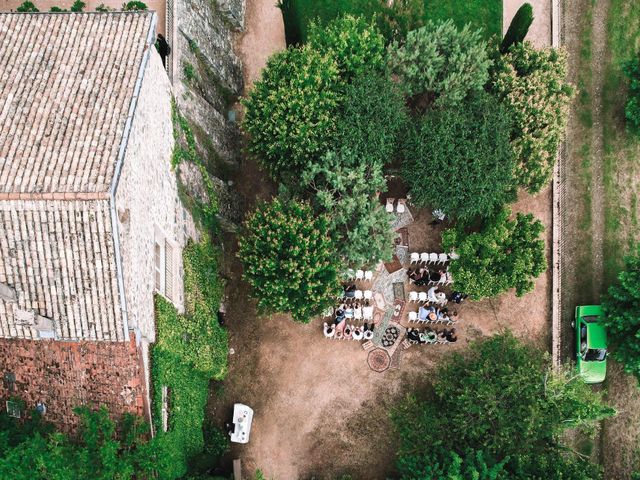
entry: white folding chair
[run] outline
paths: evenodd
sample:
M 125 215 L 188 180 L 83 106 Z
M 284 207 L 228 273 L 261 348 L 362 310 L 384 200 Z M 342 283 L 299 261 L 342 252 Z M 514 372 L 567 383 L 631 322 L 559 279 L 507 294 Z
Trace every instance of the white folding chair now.
M 429 263 L 433 263 L 433 264 L 437 263 L 439 259 L 439 255 L 436 253 L 430 253 L 429 256 Z
M 442 275 L 440 279 L 437 283 L 437 285 L 445 285 L 448 279 L 448 275 L 446 273 Z
M 399 213 L 404 213 L 406 209 L 406 199 L 398 199 L 396 208 L 396 212 Z
M 373 277 L 373 272 L 368 270 L 364 272 L 364 279 L 367 281 L 371 281 Z
M 411 266 L 412 265 L 415 263 L 419 263 L 420 261 L 420 255 L 418 252 L 414 252 L 410 254 L 411 263 L 410 261 Z
M 420 262 L 423 264 L 428 264 L 430 260 L 430 257 L 428 253 L 421 253 L 420 256 Z
M 410 291 L 409 294 L 409 302 L 417 302 L 419 297 L 418 294 L 418 292 L 414 291 Z
M 358 320 L 362 320 L 363 316 L 362 312 L 362 308 L 355 308 L 354 311 L 354 319 Z
M 359 300 L 363 298 L 363 291 L 361 290 L 355 290 L 354 294 L 354 298 Z
M 427 301 L 427 299 L 428 297 L 426 292 L 419 292 L 418 295 L 418 301 L 422 303 L 428 302 Z
M 394 209 L 395 198 L 387 198 L 386 203 L 386 212 L 391 213 L 393 213 Z
M 363 294 L 365 300 L 371 300 L 373 296 L 373 292 L 370 290 L 365 290 Z
M 413 311 L 409 312 L 408 313 L 408 321 L 411 322 L 416 322 L 418 319 L 418 313 Z
M 355 276 L 356 280 L 363 280 L 364 276 L 364 271 L 359 269 L 358 271 L 357 269 Z
M 441 253 L 438 257 L 438 263 L 444 265 L 448 260 L 448 255 L 445 253 Z

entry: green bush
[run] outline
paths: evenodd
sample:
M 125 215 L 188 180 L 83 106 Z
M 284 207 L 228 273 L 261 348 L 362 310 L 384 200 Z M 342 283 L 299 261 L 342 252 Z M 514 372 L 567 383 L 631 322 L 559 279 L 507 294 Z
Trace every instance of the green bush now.
M 501 53 L 506 53 L 512 45 L 523 42 L 534 19 L 532 6 L 528 3 L 524 3 L 518 10 L 512 20 L 500 46 Z
M 50 12 L 57 13 L 62 12 L 66 12 L 67 10 L 56 6 L 52 6 L 50 9 Z
M 625 269 L 618 274 L 618 281 L 608 288 L 608 293 L 602 297 L 602 304 L 604 311 L 604 323 L 607 328 L 608 339 L 613 358 L 622 363 L 626 372 L 633 375 L 640 380 L 640 323 L 640 245 L 633 254 L 625 257 Z
M 254 154 L 273 179 L 293 181 L 309 162 L 316 160 L 329 149 L 334 136 L 336 110 L 340 102 L 338 66 L 334 58 L 328 54 L 322 54 L 307 46 L 297 49 L 291 48 L 270 57 L 260 79 L 242 102 L 245 108 L 243 128 L 249 136 L 249 151 Z
M 39 12 L 38 8 L 30 1 L 28 1 L 28 0 L 24 2 L 19 6 L 16 9 L 17 12 Z
M 479 216 L 486 217 L 499 210 L 506 203 L 515 199 L 514 176 L 514 157 L 509 143 L 511 123 L 506 110 L 491 96 L 482 92 L 455 107 L 435 111 L 423 117 L 412 132 L 405 138 L 403 176 L 409 188 L 413 203 L 421 207 L 427 206 L 443 210 L 446 214 L 463 222 L 470 222 Z
M 542 223 L 531 215 L 518 213 L 514 220 L 509 220 L 510 211 L 506 209 L 493 217 L 485 221 L 480 231 L 469 233 L 460 228 L 447 230 L 443 233 L 442 240 L 445 251 L 456 251 L 461 257 L 450 264 L 449 270 L 455 281 L 456 289 L 464 292 L 474 299 L 496 296 L 514 287 L 517 296 L 521 296 L 533 289 L 535 279 L 547 269 L 544 242 L 540 236 L 544 229 Z
M 86 6 L 86 3 L 81 0 L 75 0 L 70 9 L 72 13 L 73 12 L 82 12 Z
M 156 296 L 156 318 L 157 338 L 152 350 L 153 413 L 157 431 L 158 455 L 157 468 L 161 479 L 178 479 L 187 472 L 189 459 L 202 453 L 206 446 L 203 431 L 203 425 L 210 379 L 221 380 L 227 375 L 228 333 L 216 322 L 222 288 L 218 274 L 218 254 L 205 234 L 199 243 L 189 243 L 183 252 L 184 270 L 185 314 L 180 316 L 172 304 L 160 296 Z M 169 428 L 167 432 L 161 432 L 162 386 L 169 387 Z
M 627 125 L 631 131 L 636 133 L 640 132 L 640 59 L 637 57 L 625 63 L 622 68 L 623 72 L 629 79 L 629 87 L 627 95 L 627 100 L 625 106 L 625 117 L 627 121 Z
M 144 2 L 136 0 L 132 0 L 134 1 L 130 1 L 127 3 L 123 4 L 122 10 L 125 11 L 146 11 L 148 8 L 146 4 Z
M 468 25 L 458 31 L 452 20 L 440 23 L 428 22 L 426 26 L 414 31 L 409 32 L 405 42 L 393 42 L 390 47 L 390 65 L 392 70 L 399 78 L 407 95 L 413 99 L 413 103 L 421 110 L 433 104 L 437 106 L 446 106 L 459 104 L 470 92 L 482 90 L 488 79 L 488 70 L 492 62 L 488 57 L 486 45 L 482 38 L 480 31 L 474 30 Z
M 492 90 L 507 108 L 513 120 L 514 128 L 512 144 L 518 163 L 516 174 L 518 183 L 532 193 L 536 193 L 550 181 L 558 149 L 568 118 L 569 107 L 574 90 L 566 80 L 567 70 L 566 55 L 564 51 L 551 48 L 536 49 L 527 41 L 512 46 L 506 54 L 496 59 L 495 69 L 492 74 Z
M 323 55 L 328 55 L 336 59 L 341 80 L 348 82 L 357 76 L 383 71 L 386 65 L 385 40 L 373 23 L 366 21 L 360 17 L 346 15 L 329 22 L 326 26 L 318 23 L 311 23 L 308 44 Z
M 614 415 L 616 411 L 602 403 L 600 394 L 593 391 L 571 371 L 555 371 L 547 354 L 531 345 L 523 343 L 507 332 L 473 343 L 470 347 L 451 357 L 439 366 L 430 396 L 426 398 L 411 396 L 395 408 L 392 416 L 400 437 L 400 448 L 397 453 L 399 470 L 403 479 L 446 478 L 465 480 L 469 478 L 511 480 L 566 478 L 576 480 L 600 478 L 600 469 L 574 454 L 559 442 L 564 432 L 573 427 L 592 434 L 599 420 Z M 436 471 L 445 466 L 445 472 Z
M 265 313 L 290 313 L 294 320 L 306 323 L 333 303 L 339 289 L 337 275 L 339 260 L 335 246 L 329 235 L 329 223 L 324 215 L 316 216 L 308 204 L 293 200 L 285 202 L 275 199 L 269 203 L 263 203 L 246 219 L 244 232 L 239 240 L 239 256 L 244 268 L 243 278 L 252 286 L 252 294 L 258 301 L 258 310 Z

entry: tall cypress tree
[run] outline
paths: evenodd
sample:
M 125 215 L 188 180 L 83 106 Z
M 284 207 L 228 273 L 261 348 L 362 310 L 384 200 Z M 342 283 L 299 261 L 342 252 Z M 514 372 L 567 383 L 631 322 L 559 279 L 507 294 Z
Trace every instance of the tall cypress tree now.
M 523 42 L 533 21 L 533 10 L 531 4 L 525 2 L 518 10 L 513 18 L 502 42 L 500 49 L 501 53 L 506 53 L 513 44 L 519 43 Z

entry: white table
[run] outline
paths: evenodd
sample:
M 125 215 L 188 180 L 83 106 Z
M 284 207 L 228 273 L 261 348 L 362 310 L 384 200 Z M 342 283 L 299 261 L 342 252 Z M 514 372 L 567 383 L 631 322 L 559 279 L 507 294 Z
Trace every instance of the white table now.
M 234 406 L 233 421 L 234 427 L 234 431 L 230 433 L 230 438 L 232 442 L 239 443 L 248 443 L 250 434 L 254 410 L 244 404 L 236 403 Z

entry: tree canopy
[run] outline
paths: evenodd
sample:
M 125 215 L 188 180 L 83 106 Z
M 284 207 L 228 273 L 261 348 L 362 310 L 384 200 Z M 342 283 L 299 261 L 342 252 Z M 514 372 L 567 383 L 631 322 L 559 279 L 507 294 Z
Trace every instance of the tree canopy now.
M 482 90 L 488 79 L 488 70 L 491 63 L 480 31 L 472 30 L 470 24 L 458 31 L 452 20 L 438 23 L 429 22 L 423 27 L 408 33 L 405 42 L 394 41 L 389 48 L 389 61 L 391 69 L 399 78 L 407 95 L 411 97 L 422 97 L 415 103 L 429 105 L 433 102 L 438 106 L 454 105 L 461 102 L 469 92 Z
M 640 245 L 633 254 L 625 257 L 625 268 L 618 275 L 618 281 L 609 287 L 607 294 L 603 296 L 602 303 L 604 314 L 604 323 L 607 329 L 608 340 L 613 357 L 622 363 L 626 372 L 633 375 L 640 380 Z
M 569 427 L 591 432 L 596 421 L 615 414 L 580 378 L 568 372 L 554 372 L 548 355 L 530 345 L 521 342 L 507 332 L 474 343 L 462 353 L 454 355 L 438 369 L 431 396 L 427 398 L 409 397 L 393 413 L 393 419 L 401 439 L 398 455 L 398 467 L 403 479 L 446 478 L 462 479 L 473 478 L 508 480 L 512 479 L 553 478 L 584 480 L 599 478 L 599 468 L 569 453 L 560 442 L 560 436 Z M 455 472 L 453 477 L 434 475 L 444 468 L 444 473 Z
M 315 215 L 310 205 L 293 199 L 286 202 L 275 199 L 269 203 L 263 203 L 246 219 L 244 232 L 239 241 L 239 256 L 244 268 L 244 279 L 251 285 L 253 294 L 258 301 L 258 309 L 267 313 L 279 312 L 291 314 L 296 321 L 305 323 L 333 303 L 339 289 L 337 274 L 339 259 L 333 242 L 329 235 L 329 223 L 325 215 Z
M 318 158 L 327 151 L 332 142 L 335 130 L 336 112 L 340 101 L 338 64 L 330 53 L 321 53 L 307 45 L 300 48 L 289 48 L 270 57 L 260 79 L 243 102 L 245 113 L 242 127 L 249 136 L 249 149 L 274 179 L 280 180 L 296 176 L 310 161 Z
M 424 116 L 415 128 L 415 132 L 410 133 L 405 140 L 404 153 L 403 176 L 409 187 L 413 203 L 422 207 L 427 206 L 441 209 L 447 214 L 463 222 L 468 222 L 479 216 L 487 216 L 498 210 L 507 202 L 515 199 L 514 180 L 514 168 L 515 162 L 509 142 L 511 123 L 506 110 L 490 95 L 482 93 L 474 96 L 458 106 L 432 112 Z
M 545 271 L 547 267 L 543 240 L 539 237 L 544 229 L 542 223 L 534 218 L 532 214 L 517 214 L 514 220 L 509 219 L 511 213 L 509 209 L 505 209 L 491 218 L 486 220 L 479 231 L 468 233 L 461 227 L 446 230 L 443 234 L 443 250 L 448 251 L 455 250 L 461 257 L 452 262 L 449 268 L 456 282 L 456 289 L 464 292 L 474 299 L 494 296 L 504 292 L 511 288 L 515 288 L 518 297 L 532 290 L 535 278 Z
M 512 145 L 518 162 L 516 173 L 518 183 L 532 193 L 536 193 L 550 181 L 558 147 L 568 120 L 568 111 L 573 92 L 571 85 L 566 81 L 567 69 L 566 55 L 564 51 L 553 48 L 536 49 L 529 41 L 512 45 L 506 54 L 497 59 L 492 75 L 492 90 L 502 101 L 508 110 L 514 126 Z

